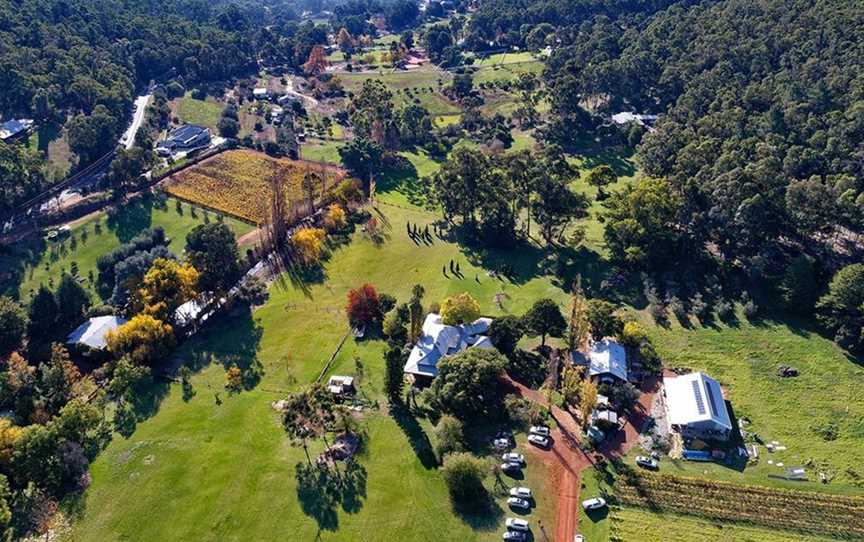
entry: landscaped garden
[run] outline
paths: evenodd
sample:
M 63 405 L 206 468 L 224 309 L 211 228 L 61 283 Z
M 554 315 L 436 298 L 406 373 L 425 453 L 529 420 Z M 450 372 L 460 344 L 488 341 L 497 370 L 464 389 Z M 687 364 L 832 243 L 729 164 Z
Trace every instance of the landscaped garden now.
M 71 227 L 70 234 L 53 241 L 48 241 L 40 238 L 10 246 L 5 254 L 0 255 L 0 264 L 11 276 L 2 283 L 8 293 L 18 296 L 21 300 L 28 300 L 41 284 L 52 288 L 58 284 L 63 273 L 73 273 L 80 278 L 84 287 L 94 293 L 95 282 L 90 276 L 96 272 L 96 262 L 99 257 L 126 242 L 145 229 L 159 226 L 165 229 L 166 237 L 174 241 L 168 246 L 176 253 L 181 251 L 186 234 L 199 224 L 223 220 L 238 237 L 253 229 L 248 224 L 172 198 L 147 197 L 135 199 L 107 214 L 102 213 L 79 221 Z

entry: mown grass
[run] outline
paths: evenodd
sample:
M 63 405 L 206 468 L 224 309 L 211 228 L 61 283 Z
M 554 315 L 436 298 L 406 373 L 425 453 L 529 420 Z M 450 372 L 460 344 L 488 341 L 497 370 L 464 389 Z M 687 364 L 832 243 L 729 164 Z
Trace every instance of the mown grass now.
M 85 287 L 95 293 L 94 285 L 88 280 L 90 272 L 96 273 L 96 262 L 99 257 L 126 242 L 144 229 L 161 226 L 171 240 L 169 248 L 177 254 L 181 253 L 185 244 L 185 235 L 197 225 L 204 223 L 205 213 L 203 209 L 186 203 L 181 203 L 181 213 L 177 211 L 176 200 L 169 197 L 163 205 L 154 198 L 146 198 L 121 206 L 113 215 L 100 214 L 79 223 L 71 229 L 77 244 L 73 250 L 70 239 L 52 242 L 38 240 L 10 246 L 0 258 L 0 264 L 13 274 L 9 281 L 3 284 L 5 291 L 27 301 L 41 284 L 57 286 L 63 272 L 71 272 L 72 262 L 76 262 Z M 239 236 L 251 230 L 251 226 L 229 217 L 223 217 L 225 223 Z M 208 211 L 208 219 L 215 222 L 219 217 L 212 211 Z M 101 232 L 97 234 L 97 223 Z
M 436 217 L 428 212 L 381 204 L 386 241 L 379 245 L 357 233 L 351 244 L 335 251 L 326 268 L 326 282 L 302 288 L 273 285 L 269 302 L 252 317 L 236 316 L 186 344 L 176 355 L 197 370 L 191 381 L 196 395 L 184 402 L 179 384 L 157 389 L 158 413 L 140 422 L 129 440 L 118 436 L 93 464 L 93 485 L 77 507 L 80 515 L 70 540 L 275 540 L 289 534 L 295 540 L 416 540 L 499 541 L 505 517 L 514 514 L 503 509 L 500 498 L 488 513 L 461 515 L 453 511 L 441 476 L 428 461 L 428 439 L 432 439 L 430 423 L 423 419 L 399 424 L 381 407 L 363 412 L 368 445 L 360 458 L 366 477 L 361 489 L 337 506 L 323 506 L 310 496 L 298 497 L 294 466 L 306 461 L 302 449 L 290 447 L 270 402 L 314 380 L 348 328 L 343 309 L 347 290 L 366 281 L 404 301 L 415 283 L 425 285 L 427 304 L 457 292 L 468 291 L 480 302 L 484 314 L 521 313 L 538 297 L 562 295 L 546 276 L 525 277 L 513 283 L 490 278 L 477 260 L 458 245 L 436 239 L 433 244 L 415 244 L 406 233 L 408 222 L 424 225 Z M 362 394 L 381 401 L 384 344 L 380 341 L 354 342 L 350 337 L 336 358 L 330 374 L 356 374 L 358 357 L 363 365 Z M 539 509 L 528 519 L 554 525 L 554 489 L 545 486 L 548 478 L 541 463 L 528 460 L 527 483 L 540 492 Z M 224 392 L 225 366 L 233 363 L 261 379 L 253 389 L 230 397 Z M 451 258 L 460 262 L 465 279 L 447 279 L 439 271 Z M 507 293 L 503 311 L 494 302 L 495 293 Z M 159 509 L 159 521 L 140 521 Z M 517 263 L 525 253 L 501 255 Z
M 211 98 L 204 100 L 195 99 L 189 96 L 185 96 L 174 101 L 175 106 L 174 109 L 176 116 L 180 119 L 181 123 L 201 125 L 215 130 L 224 107 Z

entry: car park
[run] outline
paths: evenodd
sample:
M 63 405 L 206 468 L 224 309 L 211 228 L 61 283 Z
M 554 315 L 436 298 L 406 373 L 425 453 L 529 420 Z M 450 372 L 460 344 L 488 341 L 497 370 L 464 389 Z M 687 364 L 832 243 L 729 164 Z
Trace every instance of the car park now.
M 507 500 L 507 504 L 511 507 L 525 509 L 530 509 L 530 503 L 528 500 L 516 497 L 509 497 Z
M 655 459 L 651 457 L 641 456 L 637 456 L 635 459 L 636 464 L 641 467 L 651 470 L 657 470 L 659 467 L 659 462 Z
M 506 526 L 509 530 L 520 531 L 529 531 L 529 524 L 526 520 L 519 518 L 513 518 L 511 517 L 506 519 Z
M 510 496 L 525 499 L 532 499 L 532 494 L 530 488 L 524 487 L 514 487 L 509 490 Z
M 529 431 L 530 434 L 543 436 L 548 437 L 550 436 L 551 432 L 549 428 L 545 426 L 532 426 Z
M 531 434 L 528 438 L 528 442 L 536 446 L 545 448 L 549 447 L 551 442 L 549 438 L 541 435 Z
M 513 452 L 509 452 L 511 453 L 506 453 L 502 455 L 502 460 L 507 462 L 520 464 L 524 464 L 525 460 L 523 455 Z
M 606 506 L 606 501 L 602 498 L 597 497 L 589 499 L 582 502 L 583 509 L 587 511 L 592 510 L 600 509 Z

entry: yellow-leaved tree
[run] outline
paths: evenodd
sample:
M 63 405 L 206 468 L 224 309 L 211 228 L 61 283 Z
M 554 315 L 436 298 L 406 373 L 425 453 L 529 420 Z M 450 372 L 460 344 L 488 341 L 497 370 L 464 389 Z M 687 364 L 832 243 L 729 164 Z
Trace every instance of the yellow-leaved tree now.
M 182 264 L 173 260 L 158 258 L 154 262 L 143 278 L 141 285 L 137 293 L 137 304 L 141 311 L 159 320 L 165 321 L 172 317 L 179 306 L 197 295 L 197 289 L 199 274 L 195 268 L 188 264 Z
M 0 418 L 0 465 L 5 466 L 9 466 L 16 445 L 24 434 L 22 428 L 13 424 L 12 421 L 6 418 Z
M 109 351 L 117 357 L 126 355 L 135 363 L 146 365 L 151 365 L 168 355 L 175 342 L 172 326 L 157 319 L 147 314 L 140 314 L 135 316 L 127 322 L 116 329 L 109 332 L 106 337 L 106 341 Z
M 597 398 L 598 392 L 597 387 L 589 378 L 582 381 L 579 397 L 581 420 L 583 428 L 587 428 L 590 423 L 591 414 L 597 403 Z
M 304 265 L 310 266 L 319 262 L 324 247 L 325 231 L 319 228 L 300 228 L 291 236 L 291 245 L 297 255 Z
M 445 299 L 441 305 L 441 314 L 443 323 L 449 325 L 457 325 L 465 323 L 472 322 L 480 317 L 480 307 L 478 302 L 467 292 L 459 294 Z
M 334 203 L 328 207 L 323 219 L 324 226 L 329 232 L 337 231 L 345 227 L 347 223 L 347 215 L 344 209 L 338 204 Z

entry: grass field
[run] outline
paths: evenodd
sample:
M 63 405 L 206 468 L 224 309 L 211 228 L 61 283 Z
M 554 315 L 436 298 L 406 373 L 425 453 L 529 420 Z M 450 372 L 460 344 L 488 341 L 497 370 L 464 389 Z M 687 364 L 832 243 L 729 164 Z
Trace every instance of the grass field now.
M 310 138 L 301 145 L 300 159 L 320 162 L 325 162 L 335 164 L 341 164 L 341 159 L 338 153 L 338 149 L 342 146 L 342 143 L 336 141 L 314 140 Z
M 453 103 L 440 93 L 439 89 L 447 86 L 452 76 L 431 66 L 426 66 L 414 70 L 393 72 L 385 69 L 382 73 L 345 74 L 339 75 L 348 91 L 357 92 L 365 80 L 369 79 L 380 80 L 393 92 L 394 103 L 399 106 L 418 101 L 423 107 L 427 108 L 433 117 L 437 116 L 457 114 L 461 111 L 458 105 Z M 410 89 L 413 95 L 409 96 L 404 90 Z
M 721 542 L 797 542 L 803 540 L 803 536 L 764 528 L 713 522 L 688 516 L 656 513 L 643 509 L 621 507 L 613 510 L 611 514 L 611 540 L 625 542 L 635 541 L 646 542 L 687 542 L 698 540 Z M 831 539 L 808 535 L 806 540 L 814 542 L 826 541 Z M 598 540 L 589 536 L 587 540 Z
M 369 410 L 363 415 L 369 443 L 360 459 L 366 482 L 338 503 L 325 506 L 315 499 L 299 498 L 294 466 L 305 460 L 302 449 L 290 447 L 269 404 L 289 390 L 313 381 L 348 328 L 342 311 L 347 290 L 367 281 L 404 301 L 415 282 L 425 285 L 427 304 L 466 289 L 479 300 L 484 313 L 501 314 L 492 298 L 501 291 L 510 296 L 503 306 L 507 312 L 522 313 L 535 298 L 562 295 L 547 277 L 525 277 L 512 283 L 488 278 L 474 256 L 448 241 L 417 245 L 405 233 L 408 222 L 423 225 L 434 219 L 434 214 L 382 204 L 387 226 L 384 243 L 378 246 L 358 233 L 350 244 L 336 251 L 326 266 L 326 284 L 310 284 L 308 290 L 274 285 L 269 302 L 250 317 L 236 316 L 184 346 L 176 356 L 198 369 L 191 382 L 197 394 L 185 403 L 178 384 L 156 390 L 158 413 L 141 421 L 130 439 L 117 438 L 93 465 L 93 485 L 75 509 L 80 516 L 70 540 L 276 540 L 290 533 L 293 540 L 406 540 L 499 541 L 504 517 L 513 514 L 497 506 L 489 515 L 460 517 L 452 510 L 442 479 L 428 461 L 427 437 L 431 428 L 426 420 L 404 420 L 399 424 L 382 410 Z M 374 399 L 381 398 L 384 344 L 380 341 L 355 342 L 349 339 L 334 361 L 331 374 L 356 374 L 355 356 L 363 362 L 362 393 Z M 554 490 L 543 486 L 547 478 L 539 462 L 526 468 L 527 483 L 540 493 L 539 508 L 529 519 L 554 524 Z M 233 363 L 261 378 L 253 389 L 230 397 L 223 392 L 224 366 Z M 494 261 L 511 261 L 519 268 L 531 265 L 529 252 L 486 255 Z M 452 258 L 460 261 L 465 280 L 446 280 L 439 271 Z M 159 521 L 140 521 L 159 509 Z M 219 392 L 224 403 L 217 406 L 214 394 Z
M 72 262 L 77 262 L 80 276 L 87 279 L 90 271 L 96 272 L 96 261 L 100 255 L 106 253 L 132 238 L 135 234 L 149 227 L 162 226 L 173 243 L 168 246 L 176 253 L 181 252 L 185 243 L 185 235 L 195 226 L 204 222 L 205 216 L 204 210 L 185 203 L 181 205 L 181 213 L 177 212 L 176 200 L 169 198 L 163 206 L 154 198 L 146 198 L 124 206 L 111 216 L 100 214 L 73 227 L 73 234 L 76 239 L 75 249 L 69 239 L 62 242 L 47 243 L 41 240 L 28 243 L 13 245 L 0 258 L 0 264 L 13 273 L 8 283 L 4 280 L 4 290 L 26 301 L 40 284 L 56 286 L 63 272 L 70 272 Z M 251 227 L 230 217 L 224 217 L 225 222 L 238 236 L 250 231 Z M 83 285 L 95 293 L 88 279 L 84 281 Z M 211 211 L 207 219 L 217 221 L 216 214 Z
M 224 106 L 213 99 L 208 97 L 206 100 L 199 100 L 187 95 L 172 101 L 172 112 L 180 119 L 181 123 L 195 124 L 204 126 L 215 130 L 216 128 Z
M 289 199 L 297 201 L 306 197 L 302 192 L 301 181 L 307 172 L 319 174 L 326 183 L 325 191 L 334 186 L 345 175 L 341 170 L 287 159 L 277 159 L 258 152 L 247 150 L 231 150 L 208 159 L 171 177 L 164 188 L 170 194 L 259 224 L 266 220 L 270 202 L 270 189 L 269 179 L 274 175 L 278 175 Z
M 650 326 L 650 333 L 659 353 L 668 366 L 681 366 L 705 370 L 721 382 L 737 416 L 749 418 L 753 423 L 745 429 L 757 432 L 766 443 L 775 440 L 789 448 L 771 455 L 761 446 L 759 463 L 740 472 L 719 466 L 681 462 L 670 466 L 669 471 L 690 475 L 697 473 L 727 480 L 790 487 L 810 487 L 817 490 L 864 494 L 864 487 L 859 480 L 864 474 L 864 445 L 864 369 L 829 340 L 816 333 L 811 322 L 759 320 L 750 323 L 740 311 L 733 323 L 716 322 L 706 326 L 691 321 L 689 330 L 673 321 L 669 328 Z M 785 482 L 769 476 L 782 474 L 783 469 L 768 464 L 768 459 L 789 466 L 806 466 L 811 479 L 816 479 L 817 470 L 825 472 L 833 478 L 830 484 Z M 785 379 L 776 375 L 779 364 L 793 365 L 801 372 L 797 378 Z M 835 440 L 826 440 L 818 431 L 830 424 L 836 428 Z M 648 315 L 640 315 L 647 324 Z
M 52 124 L 40 124 L 30 136 L 27 144 L 31 149 L 40 151 L 47 160 L 49 174 L 62 179 L 77 161 L 76 157 L 69 147 L 65 131 L 62 127 Z

